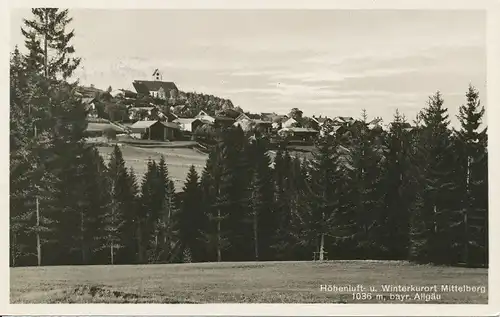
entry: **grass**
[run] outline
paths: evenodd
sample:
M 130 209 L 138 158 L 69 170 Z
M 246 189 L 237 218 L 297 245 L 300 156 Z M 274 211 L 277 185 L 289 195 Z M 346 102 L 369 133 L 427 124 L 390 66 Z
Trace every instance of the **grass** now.
M 180 191 L 184 185 L 188 171 L 191 165 L 194 165 L 200 175 L 205 165 L 208 155 L 202 153 L 196 150 L 189 148 L 165 148 L 161 147 L 149 148 L 138 147 L 122 144 L 121 149 L 127 168 L 133 168 L 139 182 L 140 182 L 147 169 L 147 162 L 149 158 L 158 162 L 163 154 L 165 158 L 170 176 L 174 182 L 176 190 Z M 98 147 L 99 151 L 107 164 L 114 147 Z
M 10 269 L 10 295 L 11 303 L 371 303 L 402 303 L 380 289 L 382 284 L 424 286 L 437 285 L 438 291 L 442 284 L 481 286 L 487 286 L 487 270 L 416 265 L 403 262 L 375 261 L 332 261 L 330 262 L 275 262 L 209 263 L 144 265 L 104 266 L 75 266 L 14 268 Z M 427 303 L 465 303 L 487 304 L 487 293 L 461 292 L 439 292 L 441 299 L 428 301 Z M 371 300 L 354 300 L 351 291 L 334 292 L 321 290 L 319 285 L 363 285 L 372 296 Z M 408 292 L 411 298 L 403 303 L 426 303 L 422 300 L 413 300 L 415 292 Z M 375 286 L 377 292 L 368 289 Z

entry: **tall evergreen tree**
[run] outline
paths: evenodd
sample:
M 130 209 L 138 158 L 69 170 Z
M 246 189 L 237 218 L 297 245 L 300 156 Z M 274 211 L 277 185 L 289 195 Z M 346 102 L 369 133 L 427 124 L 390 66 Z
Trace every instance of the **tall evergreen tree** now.
M 350 175 L 350 191 L 349 195 L 351 203 L 351 207 L 356 219 L 356 238 L 357 242 L 358 256 L 362 258 L 372 258 L 380 253 L 382 246 L 381 241 L 380 218 L 380 214 L 382 206 L 382 196 L 380 192 L 380 165 L 382 156 L 380 152 L 380 147 L 376 146 L 376 136 L 373 130 L 370 129 L 365 111 L 363 111 L 362 119 L 355 121 L 350 130 L 352 134 L 352 142 L 350 148 L 349 162 L 352 168 Z
M 198 174 L 194 166 L 191 164 L 183 190 L 181 207 L 177 219 L 177 226 L 179 233 L 179 238 L 182 244 L 183 250 L 188 250 L 192 258 L 191 260 L 195 262 L 203 261 L 205 258 L 205 251 L 202 242 L 202 234 L 206 229 L 207 221 L 203 206 L 201 185 Z
M 130 191 L 129 201 L 127 207 L 124 211 L 125 224 L 124 225 L 124 230 L 127 234 L 127 237 L 124 237 L 125 245 L 124 251 L 126 252 L 126 257 L 125 261 L 128 263 L 143 263 L 143 259 L 140 255 L 144 254 L 141 233 L 142 235 L 143 218 L 140 212 L 140 205 L 141 203 L 139 193 L 139 188 L 135 172 L 131 167 L 128 174 L 128 188 Z
M 207 260 L 214 260 L 218 262 L 222 262 L 222 252 L 228 249 L 229 243 L 227 236 L 227 231 L 226 227 L 227 221 L 227 209 L 223 209 L 221 203 L 226 197 L 222 196 L 222 179 L 224 171 L 222 167 L 223 153 L 224 149 L 220 140 L 213 148 L 209 155 L 207 162 L 202 174 L 201 183 L 203 202 L 208 220 L 206 231 L 203 234 L 203 238 L 206 244 L 208 255 Z
M 267 144 L 263 138 L 255 138 L 247 148 L 247 152 L 251 153 L 250 160 L 253 163 L 251 167 L 251 175 L 249 187 L 249 212 L 247 220 L 252 225 L 253 255 L 253 260 L 268 260 L 272 258 L 272 254 L 270 251 L 269 243 L 272 239 L 272 234 L 276 229 L 274 221 L 273 206 L 274 191 L 273 180 L 273 174 L 270 166 L 271 162 L 267 152 Z
M 101 263 L 101 258 L 96 254 L 101 248 L 99 241 L 102 233 L 106 230 L 101 221 L 101 215 L 107 214 L 112 206 L 112 200 L 110 196 L 110 191 L 108 179 L 106 173 L 106 167 L 102 158 L 96 148 L 89 146 L 84 153 L 82 168 L 82 174 L 85 179 L 81 184 L 81 203 L 79 207 L 78 229 L 74 236 L 75 243 L 74 247 L 80 254 L 79 264 L 94 264 Z
M 69 9 L 61 10 L 57 8 L 32 8 L 33 19 L 24 19 L 25 27 L 21 29 L 26 39 L 26 44 L 30 51 L 31 58 L 29 62 L 33 64 L 33 69 L 40 69 L 44 78 L 57 78 L 66 79 L 72 75 L 75 69 L 79 66 L 81 59 L 72 57 L 75 51 L 73 46 L 70 43 L 75 34 L 73 30 L 67 31 L 68 24 L 73 20 L 69 16 Z
M 453 241 L 451 235 L 449 219 L 454 218 L 450 208 L 454 198 L 450 194 L 450 184 L 452 180 L 453 154 L 451 150 L 451 145 L 449 125 L 447 110 L 443 105 L 444 102 L 439 91 L 433 96 L 429 98 L 428 106 L 422 113 L 423 126 L 420 133 L 418 149 L 418 159 L 419 187 L 412 217 L 412 231 L 410 255 L 412 259 L 423 262 L 446 263 L 453 261 L 454 256 L 452 248 Z
M 455 241 L 458 247 L 461 260 L 468 265 L 486 264 L 485 251 L 487 236 L 486 220 L 488 216 L 487 193 L 487 165 L 486 128 L 481 129 L 482 120 L 485 110 L 481 105 L 478 91 L 470 85 L 466 97 L 468 102 L 460 107 L 458 117 L 460 124 L 460 130 L 456 132 L 457 164 L 455 171 L 457 178 L 455 192 L 460 199 L 457 225 L 454 231 Z
M 136 208 L 136 185 L 131 175 L 125 166 L 123 155 L 119 146 L 115 145 L 109 161 L 107 170 L 110 183 L 111 197 L 111 203 L 116 212 L 120 214 L 119 218 L 123 220 L 123 226 L 119 243 L 122 247 L 117 252 L 116 263 L 134 263 L 137 246 L 134 240 L 135 234 Z
M 307 200 L 310 205 L 309 212 L 301 214 L 301 218 L 303 225 L 302 233 L 308 236 L 306 240 L 312 248 L 311 251 L 317 254 L 319 260 L 324 260 L 327 252 L 327 238 L 337 238 L 339 232 L 333 228 L 333 221 L 338 212 L 339 205 L 338 205 L 340 193 L 337 184 L 339 180 L 338 155 L 336 144 L 332 136 L 328 135 L 319 140 L 311 165 L 310 172 L 311 173 L 310 180 L 307 193 Z
M 381 211 L 381 221 L 383 236 L 383 243 L 387 249 L 385 256 L 391 259 L 406 259 L 408 255 L 409 238 L 410 208 L 410 203 L 413 198 L 411 194 L 410 179 L 410 162 L 409 158 L 411 154 L 409 134 L 411 126 L 406 122 L 404 117 L 400 115 L 399 111 L 396 111 L 394 118 L 390 125 L 389 132 L 385 140 L 385 161 L 383 165 L 383 171 L 384 175 L 381 185 L 385 188 L 384 193 L 384 207 Z
M 291 177 L 292 173 L 291 162 L 291 158 L 286 148 L 283 152 L 281 148 L 276 153 L 274 164 L 274 177 L 275 191 L 274 214 L 274 221 L 276 225 L 276 230 L 271 242 L 271 246 L 275 253 L 276 258 L 282 260 L 293 259 L 293 247 L 290 239 L 292 233 L 290 228 L 292 217 L 289 195 L 291 195 Z

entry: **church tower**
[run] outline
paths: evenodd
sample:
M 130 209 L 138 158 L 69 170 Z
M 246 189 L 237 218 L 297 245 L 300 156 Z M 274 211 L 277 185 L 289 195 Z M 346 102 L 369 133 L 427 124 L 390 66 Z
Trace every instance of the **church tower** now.
M 162 81 L 162 75 L 158 69 L 156 69 L 152 75 L 153 82 L 154 81 Z

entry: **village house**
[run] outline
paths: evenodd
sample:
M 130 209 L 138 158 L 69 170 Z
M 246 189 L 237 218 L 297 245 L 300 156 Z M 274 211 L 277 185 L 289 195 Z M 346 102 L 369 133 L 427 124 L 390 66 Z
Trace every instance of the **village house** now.
M 157 68 L 152 75 L 152 80 L 148 81 L 144 80 L 134 80 L 133 85 L 136 90 L 138 94 L 148 95 L 154 98 L 157 98 L 165 100 L 170 98 L 173 95 L 178 93 L 178 89 L 174 82 L 166 82 L 162 81 L 162 75 Z
M 168 122 L 164 122 L 157 120 L 148 120 L 146 121 L 138 121 L 131 125 L 130 127 L 133 137 L 150 140 L 165 141 L 171 141 L 177 139 L 179 136 L 180 128 L 176 123 Z
M 354 121 L 355 120 L 351 117 L 348 117 L 338 116 L 332 119 L 332 123 L 335 125 L 340 125 L 347 124 L 349 125 L 353 123 Z
M 182 105 L 171 106 L 170 108 L 170 112 L 172 113 L 181 114 L 189 108 L 190 107 L 186 104 L 184 104 Z
M 125 93 L 120 89 L 116 89 L 118 90 L 113 90 L 110 92 L 108 93 L 114 98 L 123 98 L 125 97 Z
M 319 129 L 324 126 L 324 125 L 329 123 L 333 123 L 333 120 L 327 117 L 325 117 L 321 116 L 317 117 L 314 115 L 311 117 L 310 118 L 314 124 L 315 128 L 314 126 L 315 129 Z
M 203 123 L 200 119 L 194 118 L 178 118 L 171 121 L 174 123 L 178 124 L 180 128 L 180 130 L 184 132 L 193 133 L 199 126 L 203 125 Z
M 266 121 L 257 119 L 253 119 L 249 117 L 245 114 L 243 113 L 241 114 L 236 119 L 236 120 L 234 124 L 236 126 L 240 126 L 245 132 L 255 129 L 260 131 L 261 132 L 270 132 L 272 128 L 272 122 L 270 121 Z
M 211 116 L 207 113 L 205 111 L 201 110 L 195 117 L 195 118 L 212 123 L 214 123 L 215 122 L 215 118 Z
M 142 107 L 128 106 L 128 114 L 129 120 L 154 120 L 158 119 L 170 122 L 178 118 L 178 116 L 170 112 L 166 114 L 161 111 L 158 106 L 152 105 L 148 107 Z
M 282 128 L 290 128 L 297 124 L 299 122 L 293 118 L 288 118 L 288 119 L 282 122 Z
M 214 126 L 220 128 L 227 128 L 233 125 L 235 121 L 235 119 L 229 117 L 221 116 L 215 116 L 214 119 Z
M 295 127 L 292 127 L 288 128 L 284 128 L 278 131 L 278 135 L 289 137 L 290 140 L 305 141 L 313 141 L 311 140 L 318 136 L 319 132 L 319 131 L 314 129 L 308 128 Z

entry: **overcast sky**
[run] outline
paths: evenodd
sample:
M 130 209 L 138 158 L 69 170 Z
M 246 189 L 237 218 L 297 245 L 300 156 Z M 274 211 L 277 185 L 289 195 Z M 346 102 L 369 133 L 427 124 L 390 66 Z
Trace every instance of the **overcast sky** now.
M 459 106 L 465 102 L 465 94 L 470 82 L 479 89 L 483 104 L 486 105 L 486 17 L 483 11 L 357 11 L 325 10 L 318 11 L 194 10 L 79 10 L 70 10 L 76 35 L 73 42 L 78 56 L 83 57 L 82 68 L 77 72 L 81 81 L 104 89 L 108 87 L 133 89 L 131 82 L 136 79 L 150 79 L 155 68 L 162 70 L 164 81 L 174 81 L 180 90 L 201 92 L 231 99 L 233 103 L 249 111 L 287 113 L 293 106 L 302 109 L 306 115 L 349 116 L 358 117 L 364 107 L 370 117 L 381 116 L 387 124 L 397 107 L 411 120 L 425 104 L 428 96 L 440 89 L 453 120 Z M 31 16 L 30 10 L 12 10 L 11 46 L 24 44 L 20 29 L 22 18 Z

